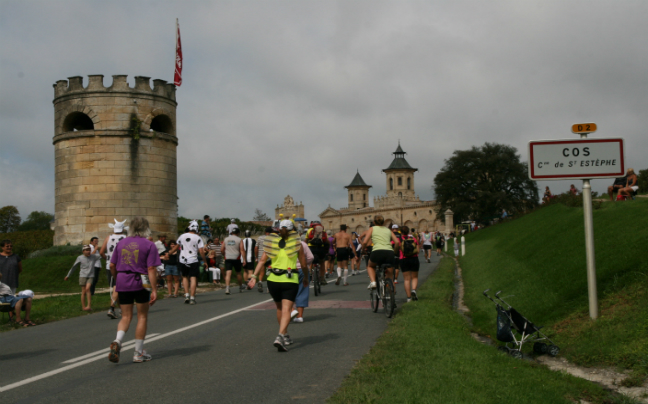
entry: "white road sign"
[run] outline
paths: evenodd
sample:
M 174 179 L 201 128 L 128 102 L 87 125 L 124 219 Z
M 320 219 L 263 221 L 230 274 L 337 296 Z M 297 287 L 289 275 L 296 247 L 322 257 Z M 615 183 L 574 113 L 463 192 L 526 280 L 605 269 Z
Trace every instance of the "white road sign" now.
M 591 179 L 596 178 L 610 178 L 621 177 L 625 175 L 624 153 L 624 143 L 623 138 L 591 139 L 545 140 L 529 142 L 529 177 L 533 180 Z

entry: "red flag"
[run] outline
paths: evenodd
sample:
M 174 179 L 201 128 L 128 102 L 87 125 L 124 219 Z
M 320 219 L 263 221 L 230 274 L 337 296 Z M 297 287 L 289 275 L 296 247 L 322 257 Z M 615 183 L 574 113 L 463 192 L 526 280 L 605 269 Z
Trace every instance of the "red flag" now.
M 182 83 L 182 68 L 183 58 L 181 44 L 180 31 L 179 26 L 178 19 L 176 19 L 176 50 L 175 67 L 174 84 L 179 87 Z

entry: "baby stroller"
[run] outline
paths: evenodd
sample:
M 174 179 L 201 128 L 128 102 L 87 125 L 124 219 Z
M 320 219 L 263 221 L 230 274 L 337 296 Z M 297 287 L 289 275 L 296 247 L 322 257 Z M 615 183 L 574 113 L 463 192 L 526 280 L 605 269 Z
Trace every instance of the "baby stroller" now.
M 543 326 L 537 326 L 527 319 L 509 304 L 499 297 L 500 291 L 495 294 L 495 298 L 508 307 L 507 310 L 486 293 L 491 289 L 486 289 L 482 294 L 489 299 L 496 305 L 497 317 L 497 339 L 505 344 L 505 346 L 500 346 L 499 349 L 508 353 L 512 356 L 518 358 L 522 358 L 522 348 L 523 344 L 533 342 L 533 349 L 536 354 L 548 354 L 554 357 L 558 355 L 560 349 L 544 334 L 540 330 Z M 520 337 L 516 337 L 513 331 L 515 331 Z

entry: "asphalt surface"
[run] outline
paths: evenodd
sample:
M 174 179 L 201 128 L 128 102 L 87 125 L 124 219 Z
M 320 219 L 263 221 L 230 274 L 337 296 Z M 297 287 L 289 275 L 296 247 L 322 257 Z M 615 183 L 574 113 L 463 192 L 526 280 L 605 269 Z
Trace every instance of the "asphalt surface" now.
M 354 365 L 371 347 L 390 321 L 381 311 L 374 313 L 369 309 L 368 276 L 363 272 L 358 276 L 348 276 L 349 286 L 336 286 L 332 283 L 323 287 L 321 296 L 310 295 L 311 308 L 305 309 L 305 323 L 289 325 L 289 333 L 295 342 L 286 353 L 279 353 L 272 345 L 278 331 L 275 311 L 269 303 L 271 295 L 254 290 L 241 293 L 234 287 L 231 296 L 219 291 L 198 294 L 196 306 L 185 305 L 181 298 L 160 300 L 151 308 L 145 349 L 153 356 L 153 360 L 146 363 L 131 362 L 133 347 L 127 343 L 134 339 L 135 319 L 126 335 L 119 365 L 107 360 L 107 347 L 115 337 L 117 322 L 100 313 L 7 332 L 0 334 L 0 395 L 3 403 L 113 403 L 117 402 L 200 403 L 284 403 L 289 402 L 322 403 L 335 392 Z M 434 253 L 432 263 L 421 262 L 420 280 L 424 281 L 438 264 L 438 258 Z M 401 274 L 397 288 L 397 301 L 400 308 L 406 302 Z

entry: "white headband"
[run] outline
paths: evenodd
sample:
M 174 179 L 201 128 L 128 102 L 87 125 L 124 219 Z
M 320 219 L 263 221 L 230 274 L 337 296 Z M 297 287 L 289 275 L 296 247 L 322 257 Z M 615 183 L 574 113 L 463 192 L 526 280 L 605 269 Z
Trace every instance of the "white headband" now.
M 115 233 L 120 233 L 124 231 L 122 230 L 128 230 L 129 228 L 128 226 L 124 226 L 127 220 L 125 220 L 121 222 L 117 221 L 117 219 L 114 219 L 115 223 L 115 224 L 110 223 L 110 224 L 107 225 L 111 228 L 113 228 Z

